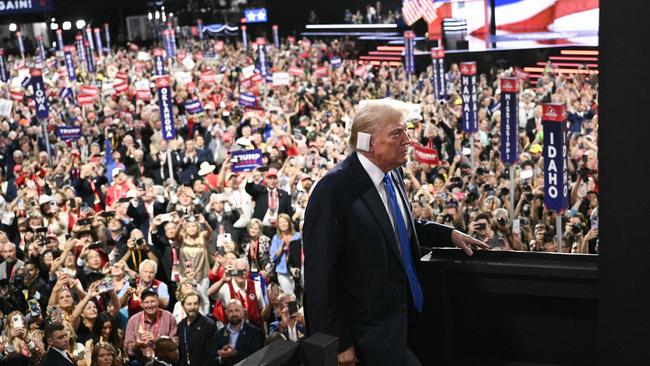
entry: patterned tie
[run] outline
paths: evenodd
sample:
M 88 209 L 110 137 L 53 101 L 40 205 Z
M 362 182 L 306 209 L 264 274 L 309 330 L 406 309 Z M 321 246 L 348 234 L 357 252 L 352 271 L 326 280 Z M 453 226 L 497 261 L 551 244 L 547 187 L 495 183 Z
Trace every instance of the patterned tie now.
M 409 237 L 406 225 L 398 203 L 396 192 L 389 172 L 384 177 L 383 181 L 387 194 L 389 204 L 398 236 L 402 255 L 415 307 L 420 312 L 422 311 L 423 301 L 423 293 L 418 280 L 411 254 Z

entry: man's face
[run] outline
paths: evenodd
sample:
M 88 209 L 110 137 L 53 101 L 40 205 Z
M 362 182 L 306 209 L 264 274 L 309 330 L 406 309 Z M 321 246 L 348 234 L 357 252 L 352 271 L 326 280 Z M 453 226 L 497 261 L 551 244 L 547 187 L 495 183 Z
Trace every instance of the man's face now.
M 186 298 L 186 299 L 183 305 L 183 307 L 188 316 L 192 319 L 196 318 L 198 314 L 199 308 L 199 300 L 197 296 L 195 295 L 191 295 Z
M 157 310 L 159 305 L 159 301 L 157 296 L 148 296 L 143 300 L 142 305 L 142 307 L 146 315 L 154 315 Z
M 36 266 L 33 264 L 28 264 L 25 266 L 26 276 L 30 280 L 34 278 L 38 275 L 38 270 Z
M 277 176 L 269 176 L 265 178 L 266 184 L 269 189 L 273 189 L 276 188 L 277 184 Z
M 229 323 L 236 326 L 236 325 L 240 324 L 243 318 L 244 314 L 244 309 L 242 305 L 238 303 L 234 302 L 229 304 L 226 310 L 226 314 L 228 317 Z
M 16 250 L 14 246 L 10 244 L 4 244 L 2 249 L 2 255 L 5 261 L 9 262 L 7 263 L 12 263 L 16 261 Z
M 141 279 L 146 283 L 150 283 L 153 279 L 155 275 L 154 269 L 152 265 L 146 264 L 145 264 L 141 272 Z
M 179 359 L 179 347 L 172 341 L 165 343 L 163 349 L 159 350 L 159 356 L 161 360 L 174 364 L 178 363 Z
M 69 343 L 69 336 L 68 331 L 64 329 L 65 330 L 58 330 L 53 332 L 52 336 L 48 339 L 48 343 L 52 346 L 60 350 L 64 350 L 68 349 Z
M 372 147 L 371 152 L 379 168 L 386 172 L 396 168 L 402 164 L 406 163 L 408 155 L 408 147 L 410 142 L 406 131 L 406 123 L 397 119 L 386 122 L 380 127 L 380 130 L 373 134 Z

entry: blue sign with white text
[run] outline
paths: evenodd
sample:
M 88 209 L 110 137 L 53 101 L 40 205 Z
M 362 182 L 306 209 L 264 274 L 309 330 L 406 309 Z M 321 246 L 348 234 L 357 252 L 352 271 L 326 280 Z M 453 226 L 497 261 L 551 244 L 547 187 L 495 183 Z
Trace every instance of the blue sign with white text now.
M 232 172 L 237 172 L 250 171 L 254 169 L 263 165 L 262 154 L 261 149 L 255 149 L 253 150 L 248 150 L 230 151 L 231 159 L 234 160 L 231 168 Z
M 9 14 L 28 13 L 43 12 L 47 12 L 52 11 L 52 0 L 0 0 L 0 15 Z

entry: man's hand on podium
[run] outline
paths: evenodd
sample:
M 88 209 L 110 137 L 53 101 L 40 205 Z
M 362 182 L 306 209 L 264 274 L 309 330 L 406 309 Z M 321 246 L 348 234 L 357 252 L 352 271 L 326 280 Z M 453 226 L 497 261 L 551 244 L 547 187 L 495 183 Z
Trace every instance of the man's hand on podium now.
M 457 247 L 461 249 L 470 257 L 473 253 L 472 248 L 484 249 L 488 249 L 490 247 L 485 243 L 472 237 L 457 230 L 453 230 L 451 236 L 452 243 Z

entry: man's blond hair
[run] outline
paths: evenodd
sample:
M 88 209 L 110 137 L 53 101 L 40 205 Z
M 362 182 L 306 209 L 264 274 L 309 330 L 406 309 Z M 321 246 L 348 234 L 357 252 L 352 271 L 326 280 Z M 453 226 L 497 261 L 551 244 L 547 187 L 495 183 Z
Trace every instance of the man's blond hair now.
M 359 132 L 372 134 L 378 131 L 384 124 L 394 120 L 404 121 L 408 113 L 408 109 L 407 104 L 393 99 L 385 98 L 374 100 L 364 100 L 359 103 L 359 109 L 356 114 L 352 123 L 349 141 L 349 146 L 352 151 L 357 151 L 357 140 Z

